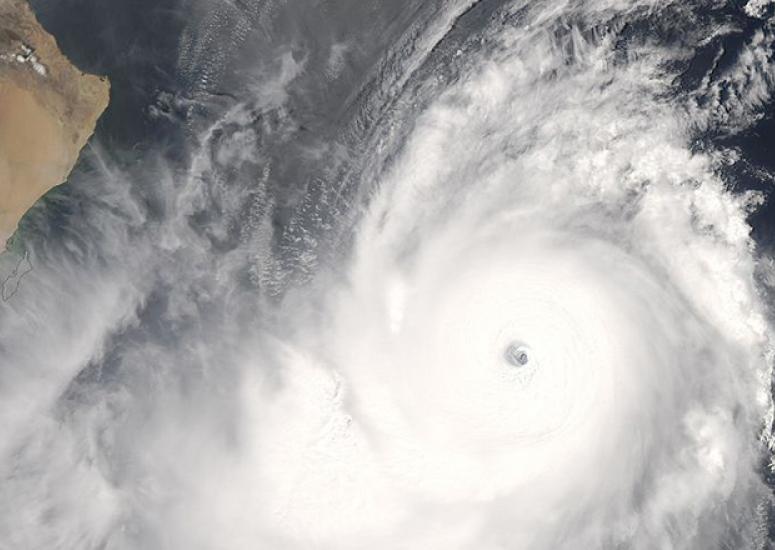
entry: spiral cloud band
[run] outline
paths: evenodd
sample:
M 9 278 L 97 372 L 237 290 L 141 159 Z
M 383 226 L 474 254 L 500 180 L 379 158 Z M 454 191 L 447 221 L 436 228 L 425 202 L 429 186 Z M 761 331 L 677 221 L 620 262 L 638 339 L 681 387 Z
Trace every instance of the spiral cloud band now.
M 64 245 L 21 286 L 12 316 L 25 321 L 0 328 L 0 352 L 13 366 L 2 371 L 0 413 L 11 434 L 2 441 L 0 504 L 0 548 L 383 549 L 767 549 L 771 513 L 772 344 L 772 261 L 752 237 L 749 218 L 765 201 L 763 193 L 734 188 L 729 168 L 744 153 L 701 138 L 740 133 L 761 118 L 775 82 L 769 3 L 749 2 L 745 17 L 756 24 L 737 55 L 684 85 L 695 53 L 739 28 L 699 14 L 721 4 L 615 0 L 566 2 L 428 2 L 430 14 L 390 51 L 377 84 L 354 99 L 357 113 L 337 144 L 304 143 L 291 151 L 334 191 L 310 194 L 278 237 L 266 212 L 283 210 L 266 174 L 299 169 L 268 143 L 290 141 L 289 103 L 313 60 L 289 54 L 261 69 L 258 90 L 202 130 L 186 176 L 164 172 L 154 181 L 162 205 L 155 219 L 122 190 L 121 177 L 103 175 L 110 205 L 128 212 L 125 231 L 94 213 L 90 225 L 105 228 L 103 241 L 124 250 L 110 267 L 89 259 L 93 286 L 70 291 L 80 270 Z M 23 357 L 26 327 L 40 327 L 44 315 L 50 325 L 40 332 L 54 353 Z M 251 200 L 260 205 L 240 227 L 239 246 L 227 247 L 231 216 Z M 70 335 L 68 309 L 93 311 L 85 336 Z M 326 62 L 326 74 L 335 74 L 348 47 L 338 45 Z
M 361 224 L 348 286 L 334 298 L 332 332 L 324 335 L 326 355 L 346 380 L 353 414 L 376 449 L 380 473 L 407 516 L 445 525 L 451 507 L 466 518 L 461 539 L 479 547 L 686 547 L 720 512 L 719 506 L 752 481 L 752 438 L 767 410 L 769 332 L 753 281 L 753 264 L 745 219 L 750 199 L 732 196 L 714 174 L 712 158 L 688 152 L 676 107 L 649 102 L 655 69 L 647 58 L 624 68 L 611 68 L 607 44 L 574 44 L 581 51 L 569 69 L 548 38 L 528 32 L 506 36 L 508 53 L 475 69 L 470 79 L 445 92 L 422 116 Z M 525 350 L 524 365 L 507 360 L 510 346 Z M 377 495 L 364 506 L 380 508 Z M 389 531 L 406 533 L 398 522 Z

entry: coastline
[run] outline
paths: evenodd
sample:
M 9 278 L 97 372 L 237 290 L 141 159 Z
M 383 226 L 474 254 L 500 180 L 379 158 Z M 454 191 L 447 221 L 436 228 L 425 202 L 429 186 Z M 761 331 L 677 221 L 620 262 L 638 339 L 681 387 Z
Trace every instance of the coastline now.
M 14 233 L 20 219 L 46 192 L 65 181 L 76 163 L 81 151 L 93 133 L 98 119 L 109 105 L 110 84 L 107 78 L 85 73 L 76 68 L 60 51 L 53 36 L 43 29 L 25 0 L 0 0 L 0 251 L 5 250 L 6 242 Z

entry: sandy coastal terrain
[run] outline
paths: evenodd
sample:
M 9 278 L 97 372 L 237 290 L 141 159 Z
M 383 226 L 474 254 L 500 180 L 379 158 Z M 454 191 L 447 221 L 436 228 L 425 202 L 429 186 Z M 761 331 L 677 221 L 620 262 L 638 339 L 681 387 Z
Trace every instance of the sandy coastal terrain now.
M 59 50 L 55 41 L 39 24 L 25 0 L 0 0 L 0 250 L 4 249 L 6 240 L 12 235 L 20 218 L 48 190 L 64 181 L 76 162 L 80 151 L 93 132 L 97 120 L 109 102 L 109 83 L 105 78 L 83 73 L 73 66 Z

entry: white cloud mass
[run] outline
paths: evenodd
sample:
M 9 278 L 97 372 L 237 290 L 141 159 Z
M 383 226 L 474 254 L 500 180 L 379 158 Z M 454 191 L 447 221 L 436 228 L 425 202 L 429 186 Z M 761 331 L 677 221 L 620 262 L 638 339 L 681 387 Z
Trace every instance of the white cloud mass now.
M 771 32 L 764 26 L 717 80 L 703 79 L 696 94 L 676 94 L 673 61 L 685 58 L 692 45 L 666 46 L 648 36 L 621 43 L 627 22 L 645 14 L 684 10 L 665 1 L 578 1 L 517 3 L 502 10 L 502 20 L 452 55 L 457 73 L 445 81 L 428 69 L 438 43 L 469 4 L 452 2 L 391 82 L 395 99 L 358 164 L 359 192 L 347 216 L 347 250 L 277 299 L 262 294 L 284 269 L 267 216 L 250 219 L 252 234 L 226 253 L 216 247 L 234 228 L 227 219 L 252 195 L 213 177 L 215 163 L 241 168 L 262 163 L 258 133 L 243 129 L 214 145 L 213 135 L 250 120 L 250 107 L 279 108 L 306 64 L 280 51 L 274 77 L 262 67 L 254 104 L 237 106 L 204 133 L 188 174 L 160 172 L 158 186 L 165 208 L 154 221 L 134 212 L 120 231 L 96 208 L 92 225 L 106 230 L 93 247 L 112 250 L 110 263 L 88 248 L 77 255 L 44 250 L 31 257 L 34 268 L 0 312 L 0 549 L 347 549 L 472 550 L 614 548 L 649 549 L 765 548 L 770 492 L 761 475 L 769 460 L 773 326 L 765 286 L 772 262 L 755 247 L 747 219 L 763 196 L 732 191 L 721 174 L 725 152 L 694 147 L 694 132 L 716 125 L 739 128 L 753 124 L 772 92 Z M 93 173 L 111 193 L 103 204 L 125 210 L 137 200 L 122 192 L 127 179 Z M 202 208 L 222 213 L 204 235 L 190 218 Z M 245 257 L 260 288 L 251 293 L 237 284 Z M 271 210 L 267 179 L 258 179 L 251 191 Z M 339 75 L 354 47 L 337 43 Z M 508 357 L 510 345 L 527 353 L 522 365 Z M 326 237 L 305 233 L 301 246 Z

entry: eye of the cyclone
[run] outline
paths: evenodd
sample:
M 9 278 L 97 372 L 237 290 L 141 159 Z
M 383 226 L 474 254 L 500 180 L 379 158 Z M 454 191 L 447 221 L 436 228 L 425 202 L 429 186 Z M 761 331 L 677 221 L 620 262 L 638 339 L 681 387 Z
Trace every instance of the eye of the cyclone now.
M 511 343 L 506 349 L 504 353 L 504 357 L 507 362 L 514 366 L 519 367 L 525 366 L 530 362 L 531 356 L 529 348 L 523 344 L 515 343 Z

